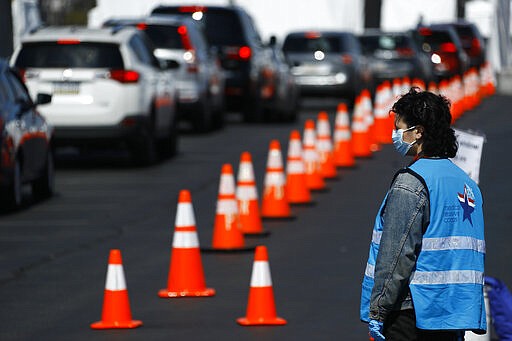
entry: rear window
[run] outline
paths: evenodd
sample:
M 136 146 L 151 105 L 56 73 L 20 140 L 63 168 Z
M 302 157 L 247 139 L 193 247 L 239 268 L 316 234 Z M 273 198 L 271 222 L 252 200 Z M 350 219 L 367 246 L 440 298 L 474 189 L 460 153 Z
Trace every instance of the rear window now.
M 466 26 L 456 25 L 455 28 L 460 38 L 462 45 L 465 49 L 467 49 L 471 48 L 472 42 L 473 39 L 478 37 L 470 26 Z
M 366 54 L 373 54 L 375 51 L 382 50 L 396 51 L 406 49 L 412 49 L 413 47 L 411 41 L 408 37 L 402 36 L 397 36 L 383 35 L 381 36 L 363 36 L 359 38 L 362 46 L 363 52 Z
M 119 49 L 118 45 L 109 43 L 80 43 L 60 44 L 56 42 L 44 42 L 40 43 L 24 43 L 16 62 L 16 66 L 22 68 L 32 67 L 35 68 L 100 68 L 123 69 L 124 65 Z
M 148 36 L 151 40 L 153 44 L 156 48 L 179 49 L 183 49 L 183 41 L 181 36 L 178 32 L 178 27 L 175 27 L 167 25 L 148 25 L 144 31 Z
M 322 36 L 311 38 L 297 36 L 299 37 L 287 37 L 284 43 L 283 48 L 284 52 L 301 52 L 305 53 L 310 52 L 321 51 L 326 53 L 329 52 L 346 52 L 348 49 L 348 44 L 344 43 L 340 38 L 336 37 L 330 37 Z
M 441 44 L 449 42 L 453 42 L 451 35 L 447 32 L 449 31 L 433 31 L 432 30 L 430 34 L 421 34 L 421 30 L 420 33 L 420 40 L 424 43 L 428 44 L 432 49 L 433 50 L 438 50 Z
M 202 26 L 208 41 L 211 45 L 219 47 L 222 46 L 239 46 L 246 45 L 243 28 L 239 17 L 236 12 L 230 10 L 204 7 L 201 11 L 194 7 L 162 7 L 154 9 L 153 14 L 169 14 L 180 15 L 193 18 L 198 23 Z

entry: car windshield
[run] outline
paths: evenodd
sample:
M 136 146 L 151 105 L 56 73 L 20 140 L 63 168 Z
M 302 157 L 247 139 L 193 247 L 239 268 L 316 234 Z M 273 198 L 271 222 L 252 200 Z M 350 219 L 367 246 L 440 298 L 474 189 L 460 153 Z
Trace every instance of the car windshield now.
M 144 31 L 149 37 L 153 43 L 155 47 L 159 48 L 176 49 L 183 49 L 183 41 L 181 36 L 178 32 L 178 26 L 160 25 L 148 25 Z
M 382 35 L 380 36 L 364 36 L 360 37 L 360 40 L 364 54 L 370 55 L 379 50 L 397 51 L 406 50 L 411 50 L 412 46 L 411 42 L 407 37 L 403 36 L 395 35 L 397 36 L 389 35 Z
M 288 37 L 285 41 L 282 49 L 286 52 L 303 52 L 305 53 L 310 52 L 321 51 L 326 53 L 331 52 L 343 52 L 347 51 L 345 44 L 343 44 L 341 39 L 337 37 L 331 37 L 321 36 L 315 37 L 298 36 L 294 37 Z
M 16 61 L 16 66 L 22 68 L 32 67 L 37 68 L 99 68 L 122 69 L 124 68 L 123 62 L 118 45 L 110 43 L 91 43 L 71 41 L 67 42 L 59 42 L 24 43 L 22 48 Z
M 208 41 L 211 45 L 219 47 L 222 46 L 240 46 L 246 44 L 241 23 L 236 13 L 230 10 L 211 8 L 204 8 L 200 11 L 193 8 L 179 7 L 162 7 L 154 10 L 153 13 L 164 14 L 171 14 L 191 17 L 202 26 L 206 35 Z

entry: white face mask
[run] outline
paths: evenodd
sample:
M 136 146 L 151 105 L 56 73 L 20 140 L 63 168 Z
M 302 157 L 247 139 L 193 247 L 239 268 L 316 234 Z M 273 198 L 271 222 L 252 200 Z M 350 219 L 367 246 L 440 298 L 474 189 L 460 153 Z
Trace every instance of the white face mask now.
M 416 141 L 415 141 L 411 143 L 405 142 L 403 139 L 403 133 L 407 131 L 411 130 L 415 128 L 415 126 L 414 126 L 407 129 L 401 129 L 393 130 L 392 133 L 392 139 L 395 149 L 403 156 L 405 156 L 409 150 Z

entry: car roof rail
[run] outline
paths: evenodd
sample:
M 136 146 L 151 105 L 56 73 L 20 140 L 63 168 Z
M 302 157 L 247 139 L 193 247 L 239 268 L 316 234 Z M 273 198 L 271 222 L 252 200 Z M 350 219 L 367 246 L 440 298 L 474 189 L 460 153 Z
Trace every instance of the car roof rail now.
M 128 25 L 118 24 L 117 25 L 113 25 L 111 28 L 111 34 L 114 35 L 121 31 L 122 30 L 128 27 Z

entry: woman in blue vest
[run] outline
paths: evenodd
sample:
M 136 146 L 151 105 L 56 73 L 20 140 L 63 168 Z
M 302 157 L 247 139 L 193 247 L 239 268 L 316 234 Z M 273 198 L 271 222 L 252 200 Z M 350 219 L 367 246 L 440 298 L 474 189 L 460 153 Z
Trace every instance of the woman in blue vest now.
M 363 281 L 360 314 L 361 321 L 369 322 L 370 336 L 377 340 L 436 340 L 463 340 L 466 329 L 483 334 L 486 329 L 485 307 L 483 294 L 485 245 L 481 192 L 477 185 L 466 173 L 448 160 L 457 153 L 457 144 L 453 129 L 450 128 L 451 118 L 449 102 L 442 96 L 413 88 L 396 102 L 391 110 L 395 115 L 394 146 L 400 154 L 415 157 L 410 165 L 397 173 L 376 217 L 368 260 Z

